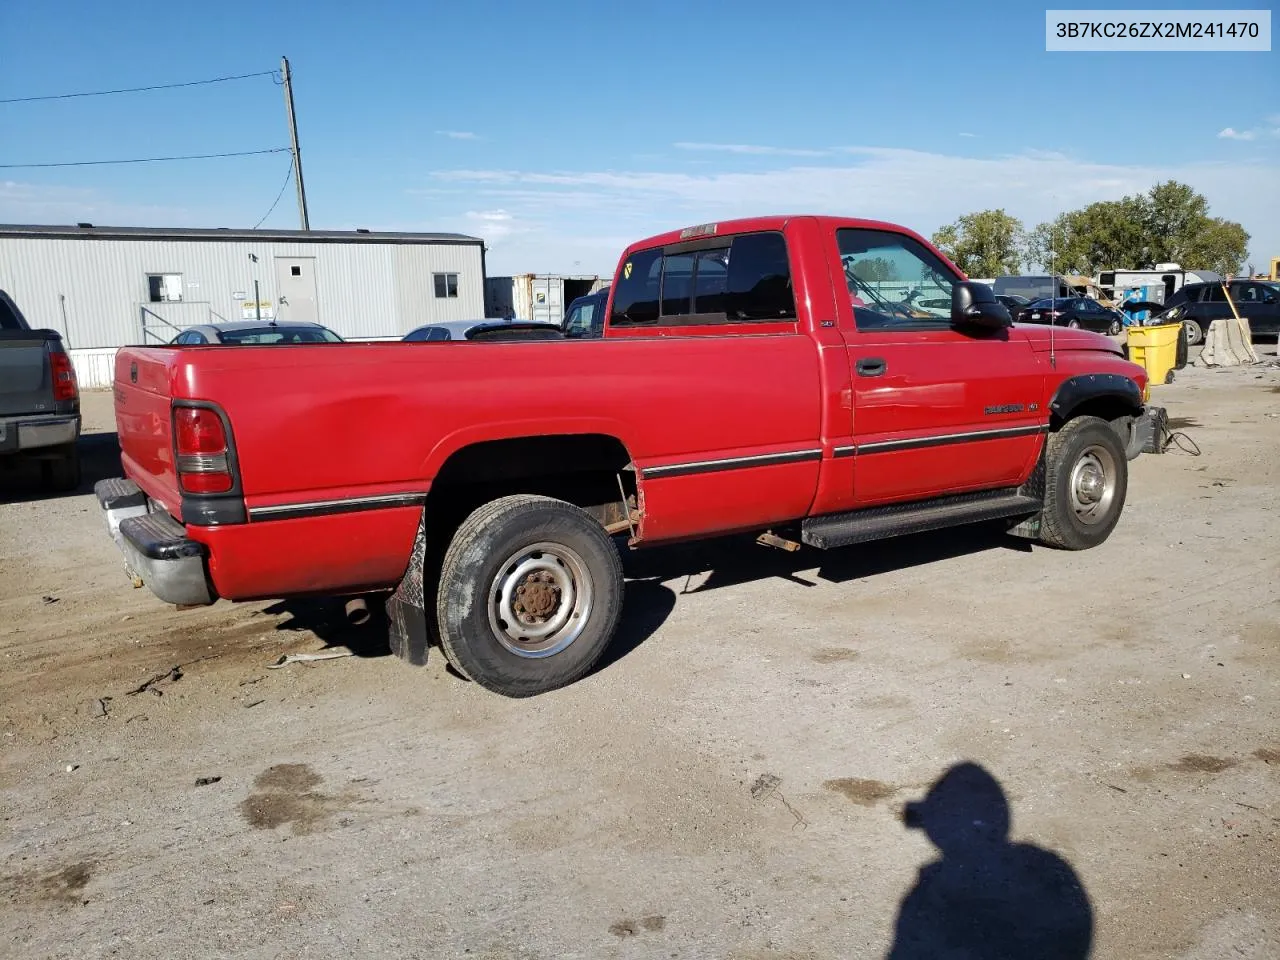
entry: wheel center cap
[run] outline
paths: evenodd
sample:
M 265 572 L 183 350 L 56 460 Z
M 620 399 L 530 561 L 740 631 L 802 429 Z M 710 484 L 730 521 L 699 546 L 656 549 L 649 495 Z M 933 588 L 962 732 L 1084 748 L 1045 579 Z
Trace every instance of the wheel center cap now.
M 560 599 L 560 591 L 552 584 L 539 579 L 531 578 L 519 587 L 517 593 L 516 609 L 540 619 L 550 616 L 558 606 Z
M 1080 498 L 1087 502 L 1095 502 L 1100 499 L 1103 489 L 1103 477 L 1100 471 L 1093 467 L 1089 467 L 1082 470 L 1078 483 L 1078 490 Z

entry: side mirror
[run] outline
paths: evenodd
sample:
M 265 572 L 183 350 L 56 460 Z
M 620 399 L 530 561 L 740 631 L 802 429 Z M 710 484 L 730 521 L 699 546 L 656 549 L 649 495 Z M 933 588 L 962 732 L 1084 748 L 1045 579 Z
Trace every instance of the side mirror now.
M 951 311 L 951 323 L 956 326 L 973 326 L 989 329 L 1002 329 L 1012 325 L 1012 319 L 1007 308 L 995 296 L 991 288 L 984 284 L 971 281 L 957 282 L 953 287 Z

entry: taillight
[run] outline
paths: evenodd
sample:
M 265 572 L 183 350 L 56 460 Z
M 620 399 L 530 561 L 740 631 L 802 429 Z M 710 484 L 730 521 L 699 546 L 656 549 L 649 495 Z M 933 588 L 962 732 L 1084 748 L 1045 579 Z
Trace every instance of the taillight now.
M 53 381 L 52 388 L 55 401 L 68 401 L 78 399 L 78 386 L 73 364 L 68 354 L 60 350 L 50 354 L 50 358 Z
M 184 491 L 197 494 L 213 494 L 230 492 L 234 486 L 229 457 L 229 443 L 222 419 L 216 411 L 206 408 L 178 407 L 173 410 L 175 465 L 180 486 Z

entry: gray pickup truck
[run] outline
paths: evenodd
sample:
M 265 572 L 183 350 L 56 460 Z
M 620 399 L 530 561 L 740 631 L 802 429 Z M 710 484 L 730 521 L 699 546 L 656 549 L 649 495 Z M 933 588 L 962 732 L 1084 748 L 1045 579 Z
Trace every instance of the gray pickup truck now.
M 73 366 L 58 332 L 51 330 L 32 330 L 16 304 L 4 291 L 0 290 L 0 465 L 17 457 L 39 460 L 44 485 L 62 491 L 75 489 L 80 484 L 80 463 L 76 444 L 81 425 L 78 387 Z

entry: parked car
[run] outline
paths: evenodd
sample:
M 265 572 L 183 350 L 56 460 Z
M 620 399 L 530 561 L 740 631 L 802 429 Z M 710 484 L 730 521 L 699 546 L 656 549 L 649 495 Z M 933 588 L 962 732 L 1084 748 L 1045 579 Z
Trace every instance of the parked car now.
M 550 322 L 495 319 L 446 321 L 417 327 L 401 339 L 410 342 L 440 342 L 454 340 L 499 340 L 562 339 L 559 325 Z
M 606 287 L 593 293 L 576 299 L 570 305 L 561 328 L 567 339 L 583 339 L 603 337 L 604 317 L 610 289 Z
M 1192 283 L 1183 286 L 1167 299 L 1164 306 L 1167 312 L 1175 308 L 1183 308 L 1176 317 L 1171 314 L 1171 319 L 1182 319 L 1188 343 L 1192 345 L 1202 343 L 1213 320 L 1233 318 L 1222 283 Z M 1232 299 L 1240 315 L 1248 320 L 1253 335 L 1280 336 L 1280 287 L 1270 281 L 1234 280 L 1227 285 Z
M 80 484 L 80 463 L 76 444 L 81 426 L 78 386 L 73 366 L 59 333 L 52 330 L 32 330 L 18 305 L 0 289 L 0 456 L 6 460 L 20 457 L 40 461 L 43 483 L 56 490 L 73 490 Z
M 317 343 L 339 343 L 344 342 L 340 336 L 320 324 L 300 321 L 281 322 L 249 320 L 206 324 L 189 327 L 170 341 L 175 345 L 185 346 L 206 344 L 247 345 Z
M 1119 312 L 1109 308 L 1090 298 L 1080 297 L 1061 299 L 1047 298 L 1033 301 L 1022 308 L 1017 317 L 1019 322 L 1049 324 L 1084 329 L 1111 335 L 1119 334 L 1124 327 L 1123 317 Z
M 629 245 L 619 263 L 600 345 L 610 362 L 590 362 L 591 347 L 570 342 L 490 343 L 458 351 L 369 342 L 302 352 L 285 365 L 271 351 L 125 347 L 116 355 L 115 403 L 125 476 L 95 488 L 129 566 L 163 601 L 177 604 L 386 591 L 391 648 L 409 663 L 424 664 L 431 637 L 460 674 L 504 696 L 530 696 L 586 676 L 604 653 L 622 616 L 623 573 L 615 535 L 632 548 L 747 532 L 771 532 L 767 543 L 828 549 L 969 522 L 1008 520 L 1020 534 L 1069 550 L 1105 542 L 1120 518 L 1148 388 L 1145 370 L 1123 359 L 1116 342 L 1082 330 L 1060 330 L 1053 364 L 1047 329 L 1011 325 L 1009 313 L 985 285 L 965 281 L 930 243 L 906 228 L 847 217 L 771 216 L 675 230 Z M 908 310 L 861 278 L 888 261 L 917 280 L 920 301 L 950 297 L 947 309 Z M 854 264 L 842 277 L 836 255 Z

